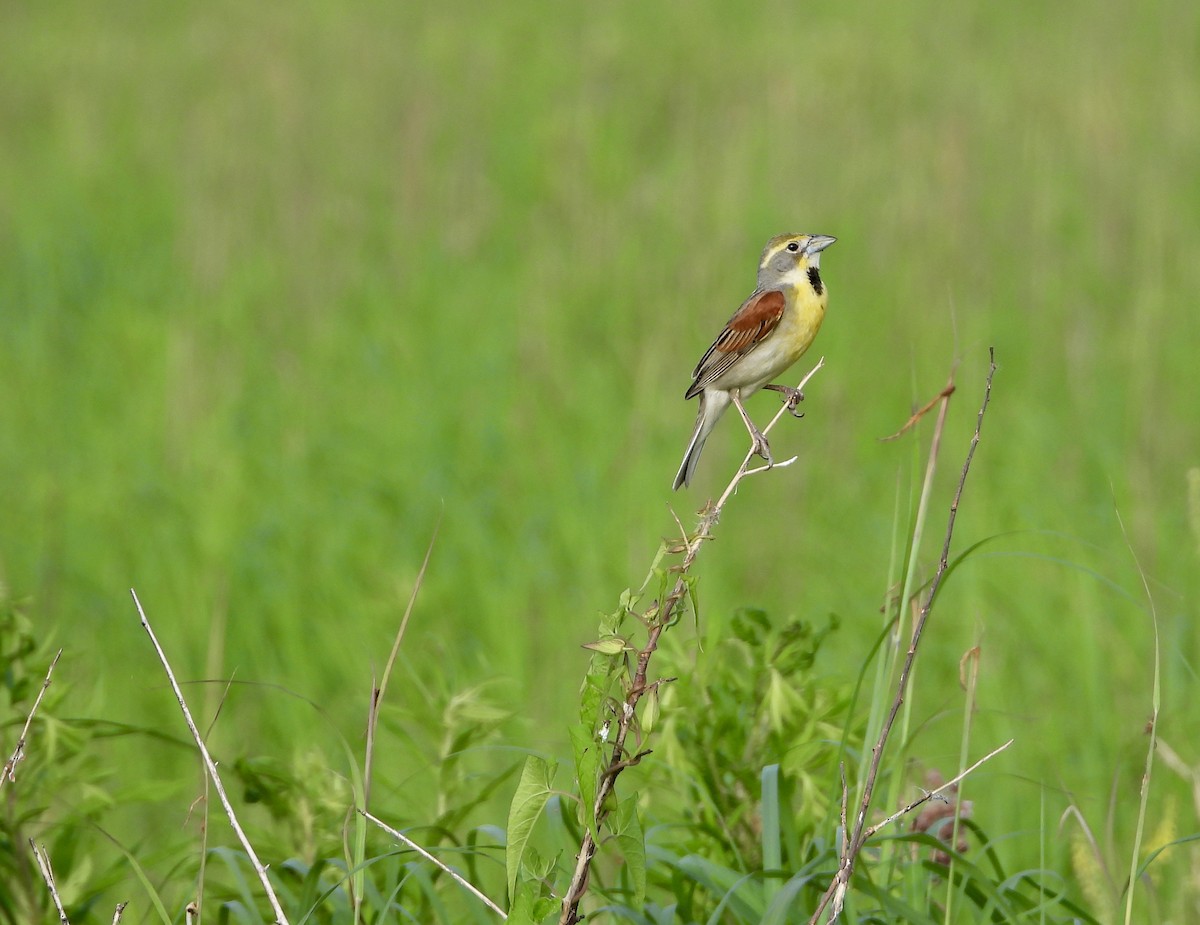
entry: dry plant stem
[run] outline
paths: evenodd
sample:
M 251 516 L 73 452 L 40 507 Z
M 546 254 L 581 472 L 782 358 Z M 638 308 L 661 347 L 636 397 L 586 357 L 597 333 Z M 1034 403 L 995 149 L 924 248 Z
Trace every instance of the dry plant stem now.
M 956 388 L 952 374 L 951 378 L 941 392 L 910 416 L 909 420 L 895 433 L 879 439 L 882 443 L 896 440 L 911 429 L 939 402 L 949 398 Z
M 845 773 L 845 767 L 844 762 L 839 762 L 839 773 L 842 793 L 841 802 L 841 811 L 840 816 L 842 843 L 845 844 L 849 836 L 849 831 L 847 822 L 848 816 L 848 788 Z
M 11 780 L 15 783 L 15 772 L 16 766 L 23 758 L 28 734 L 33 720 L 47 689 L 50 685 L 52 673 L 60 658 L 63 650 L 60 648 L 52 659 L 43 683 L 27 717 L 12 755 L 4 765 L 3 771 L 0 775 L 0 789 L 3 789 L 4 783 Z
M 921 797 L 915 800 L 883 820 L 865 829 L 863 840 L 869 839 L 879 831 L 903 816 L 949 789 L 953 787 L 982 765 L 1011 746 L 1015 740 L 1011 739 L 987 754 L 955 777 L 934 790 L 925 792 Z
M 1147 727 L 1149 740 L 1142 777 L 1139 788 L 1139 809 L 1134 840 L 1131 853 L 1129 877 L 1125 887 L 1125 911 L 1124 922 L 1128 925 L 1133 921 L 1133 901 L 1139 863 L 1141 857 L 1151 777 L 1158 740 L 1158 726 L 1161 703 L 1161 654 L 1159 628 L 1157 612 L 1146 573 L 1139 561 L 1118 509 L 1117 519 L 1130 554 L 1137 569 L 1146 595 L 1153 631 L 1154 649 L 1151 715 Z
M 369 806 L 376 733 L 379 711 L 396 659 L 425 576 L 440 527 L 441 520 L 440 515 L 430 539 L 422 564 L 415 581 L 382 676 L 377 686 L 373 685 L 368 715 L 367 738 L 363 778 L 364 806 Z
M 130 589 L 138 612 L 142 626 L 148 634 L 161 662 L 184 716 L 186 723 L 199 750 L 211 780 L 233 829 L 247 854 L 265 890 L 274 912 L 278 925 L 288 925 L 288 920 L 272 887 L 264 865 L 260 862 L 250 842 L 240 824 L 225 791 L 216 766 L 192 717 L 184 697 L 167 658 L 152 629 L 134 589 Z
M 46 883 L 59 916 L 60 925 L 70 925 L 62 902 L 57 890 L 49 858 L 44 846 L 39 847 L 31 838 L 29 842 L 32 849 L 41 874 Z
M 444 872 L 456 882 L 486 905 L 500 916 L 502 920 L 507 920 L 507 915 L 499 906 L 454 870 L 418 844 L 365 810 L 359 810 L 363 817 L 377 826 L 401 843 L 415 851 Z
M 685 579 L 704 541 L 709 539 L 726 503 L 744 477 L 769 470 L 770 466 L 748 468 L 757 451 L 753 444 L 737 472 L 716 503 L 705 508 L 695 533 L 685 541 L 683 562 L 674 569 L 680 576 L 659 609 L 649 629 L 646 644 L 638 653 L 634 675 L 618 717 L 617 730 L 608 764 L 600 778 L 593 809 L 597 831 L 607 815 L 606 805 L 621 771 L 638 762 L 645 752 L 626 759 L 625 742 L 634 724 L 637 706 L 641 698 L 653 685 L 647 683 L 648 667 L 661 635 L 671 622 L 675 611 L 687 594 L 688 585 Z M 587 890 L 591 864 L 597 847 L 590 830 L 585 830 L 578 853 L 576 867 L 563 899 L 560 925 L 573 925 L 581 921 L 579 905 Z M 789 409 L 785 402 L 761 433 L 766 435 Z M 798 385 L 797 392 L 801 390 L 824 364 L 823 356 Z M 773 465 L 780 468 L 795 462 L 794 458 Z
M 950 507 L 942 550 L 937 569 L 913 630 L 909 646 L 900 674 L 895 697 L 872 750 L 864 791 L 857 813 L 853 833 L 844 844 L 838 870 L 809 921 L 810 925 L 816 925 L 828 905 L 832 902 L 832 913 L 828 923 L 834 923 L 840 915 L 856 859 L 872 831 L 865 826 L 883 752 L 903 701 L 921 637 L 934 601 L 949 566 L 949 552 L 958 509 L 975 451 L 980 440 L 981 427 L 989 402 L 996 367 L 993 347 L 989 352 L 989 370 L 975 428 Z M 935 431 L 931 453 L 935 455 L 944 430 L 947 407 L 952 388 L 942 392 L 942 403 Z
M 210 781 L 206 769 L 202 770 L 203 792 L 189 808 L 189 818 L 194 807 L 201 806 L 200 818 L 201 850 L 199 857 L 197 876 L 196 899 L 185 907 L 185 913 L 193 916 L 198 921 L 200 917 L 200 911 L 206 878 L 208 851 L 209 816 L 211 807 L 210 794 Z M 231 677 L 226 684 L 214 712 L 213 718 L 204 734 L 206 739 L 215 727 L 217 719 L 227 700 L 233 681 Z

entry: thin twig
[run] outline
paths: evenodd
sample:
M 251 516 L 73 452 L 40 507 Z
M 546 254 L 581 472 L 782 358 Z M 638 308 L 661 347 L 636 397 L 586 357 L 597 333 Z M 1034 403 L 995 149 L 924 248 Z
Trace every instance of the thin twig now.
M 502 920 L 508 920 L 505 911 L 478 889 L 454 870 L 414 841 L 365 810 L 359 810 L 360 814 L 366 819 L 371 822 L 439 868 L 465 889 L 481 901 L 500 916 Z
M 1131 557 L 1138 572 L 1146 595 L 1153 633 L 1154 649 L 1152 684 L 1151 713 L 1147 726 L 1148 742 L 1143 772 L 1139 788 L 1139 805 L 1136 828 L 1131 854 L 1129 878 L 1126 885 L 1124 923 L 1128 925 L 1133 919 L 1133 902 L 1146 819 L 1150 784 L 1157 744 L 1158 726 L 1161 703 L 1161 654 L 1159 628 L 1156 606 L 1146 574 L 1136 553 L 1119 510 L 1116 509 L 1117 520 Z
M 868 827 L 864 835 L 864 841 L 872 837 L 883 828 L 945 791 L 950 789 L 980 766 L 1012 745 L 1015 740 L 1011 739 L 989 753 L 952 779 L 936 789 L 923 792 L 922 796 L 886 818 Z
M 52 673 L 62 654 L 63 650 L 60 647 L 51 662 L 41 687 L 27 717 L 17 742 L 15 750 L 5 764 L 0 775 L 0 789 L 3 789 L 4 783 L 11 780 L 15 783 L 15 773 L 16 765 L 23 759 L 28 734 L 34 717 L 47 690 L 50 685 Z
M 767 471 L 772 468 L 781 468 L 792 464 L 797 457 L 792 458 L 776 463 L 772 466 L 761 466 L 754 469 L 749 469 L 749 463 L 756 456 L 756 452 L 752 445 L 739 469 L 716 503 L 716 509 L 722 508 L 728 499 L 736 490 L 739 484 L 745 477 Z M 802 391 L 809 381 L 824 365 L 825 360 L 822 356 L 813 368 L 806 374 L 797 387 L 797 391 Z M 788 404 L 785 402 L 766 426 L 762 430 L 764 437 L 788 411 Z
M 848 816 L 848 789 L 845 772 L 845 766 L 844 762 L 839 762 L 839 773 L 842 793 L 840 818 L 841 826 L 841 838 L 842 844 L 845 844 L 849 837 L 849 830 L 847 822 Z
M 430 538 L 424 558 L 410 593 L 408 602 L 382 675 L 377 686 L 373 685 L 371 700 L 368 712 L 367 736 L 363 780 L 363 796 L 364 806 L 369 806 L 373 771 L 377 727 L 380 707 L 412 613 L 426 574 L 437 537 L 441 521 L 440 515 Z
M 208 774 L 202 772 L 203 784 L 203 792 L 191 806 L 196 807 L 198 801 L 202 808 L 199 818 L 201 841 L 197 875 L 196 899 L 185 907 L 185 913 L 190 916 L 187 922 L 199 921 L 205 887 L 207 870 L 209 825 L 211 804 L 209 790 L 211 785 Z M 233 681 L 232 675 L 227 681 L 205 734 L 205 742 L 215 727 L 216 722 L 227 700 Z
M 288 920 L 271 884 L 266 868 L 259 860 L 247 836 L 239 823 L 232 805 L 227 796 L 215 764 L 194 721 L 165 653 L 151 627 L 135 590 L 131 588 L 131 594 L 135 602 L 142 626 L 148 634 L 166 673 L 193 738 L 200 752 L 212 782 L 232 827 L 247 854 L 262 884 L 274 911 L 278 925 L 288 925 Z
M 591 808 L 597 832 L 607 815 L 611 796 L 619 773 L 642 758 L 644 753 L 626 760 L 626 740 L 635 723 L 636 708 L 640 700 L 654 685 L 647 682 L 649 662 L 665 629 L 671 624 L 674 612 L 688 594 L 686 577 L 703 543 L 709 539 L 726 503 L 745 477 L 792 464 L 794 458 L 769 466 L 748 468 L 756 454 L 753 446 L 732 479 L 715 503 L 705 507 L 695 534 L 685 538 L 682 562 L 673 569 L 679 576 L 670 592 L 658 608 L 650 625 L 646 645 L 638 652 L 633 679 L 618 714 L 616 735 L 613 739 L 608 763 L 600 775 L 594 802 Z M 572 878 L 564 894 L 559 925 L 575 925 L 582 920 L 578 910 L 589 881 L 591 864 L 597 848 L 592 827 L 587 826 L 582 837 Z M 824 365 L 823 356 L 797 386 L 799 392 Z M 785 402 L 761 433 L 767 434 L 789 409 Z
M 952 376 L 945 387 L 927 403 L 912 414 L 906 423 L 896 433 L 880 438 L 880 442 L 888 442 L 896 440 L 915 426 L 938 402 L 948 398 L 957 389 Z
M 32 849 L 41 874 L 48 888 L 55 906 L 58 912 L 60 925 L 70 925 L 61 899 L 57 890 L 50 860 L 44 845 L 39 847 L 32 838 L 28 840 Z
M 826 908 L 832 904 L 830 925 L 839 918 L 857 857 L 869 836 L 866 822 L 883 753 L 904 698 L 919 644 L 934 601 L 949 567 L 949 552 L 958 509 L 975 452 L 980 440 L 982 422 L 989 404 L 993 379 L 997 368 L 994 357 L 994 348 L 989 349 L 989 369 L 974 431 L 950 507 L 942 550 L 936 571 L 912 632 L 907 653 L 900 672 L 895 697 L 873 747 L 863 793 L 858 810 L 853 834 L 844 845 L 838 868 L 809 921 L 809 925 L 816 925 Z M 940 441 L 945 421 L 946 405 L 953 390 L 944 389 L 939 400 L 943 403 L 934 437 L 935 447 Z

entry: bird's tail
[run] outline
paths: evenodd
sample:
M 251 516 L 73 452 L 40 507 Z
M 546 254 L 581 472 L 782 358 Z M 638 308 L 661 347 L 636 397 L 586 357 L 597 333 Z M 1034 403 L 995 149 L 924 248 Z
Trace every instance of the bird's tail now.
M 712 390 L 707 390 L 701 393 L 699 408 L 693 433 L 673 484 L 673 490 L 688 486 L 694 474 L 698 460 L 707 438 L 715 425 L 730 403 L 729 393 Z

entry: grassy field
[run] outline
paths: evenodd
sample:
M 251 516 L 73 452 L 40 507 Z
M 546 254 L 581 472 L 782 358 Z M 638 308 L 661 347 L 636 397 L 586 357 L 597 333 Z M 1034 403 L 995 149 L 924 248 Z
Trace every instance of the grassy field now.
M 44 641 L 63 646 L 64 715 L 183 735 L 127 592 L 135 586 L 183 679 L 235 679 L 210 741 L 220 756 L 336 754 L 339 739 L 359 750 L 372 675 L 380 673 L 431 536 L 439 531 L 391 695 L 399 709 L 430 727 L 430 751 L 385 743 L 395 776 L 419 794 L 433 785 L 438 720 L 421 709 L 479 685 L 508 719 L 498 742 L 560 755 L 597 616 L 642 578 L 661 539 L 727 481 L 746 446 L 733 416 L 715 433 L 690 493 L 668 491 L 695 413 L 681 398 L 694 362 L 751 286 L 758 249 L 776 232 L 837 234 L 822 266 L 832 297 L 802 423 L 785 422 L 772 445 L 800 463 L 743 487 L 699 564 L 702 625 L 749 605 L 780 619 L 840 617 L 818 666 L 831 685 L 851 685 L 881 629 L 894 543 L 903 544 L 930 430 L 880 443 L 954 374 L 957 384 L 922 562 L 929 577 L 994 345 L 1000 370 L 956 535 L 957 550 L 985 540 L 947 584 L 918 668 L 904 753 L 918 767 L 956 768 L 963 731 L 959 657 L 982 647 L 971 755 L 1017 740 L 968 785 L 980 819 L 1018 863 L 1071 872 L 1076 824 L 1057 821 L 1074 804 L 1127 871 L 1151 710 L 1155 614 L 1162 647 L 1161 736 L 1190 768 L 1199 766 L 1200 344 L 1199 6 L 1178 0 L 1141 10 L 1108 3 L 892 6 L 445 4 L 7 4 L 0 12 L 0 577 Z M 177 838 L 196 784 L 189 757 L 172 742 L 116 735 L 91 758 L 116 795 L 101 824 L 149 853 Z M 1183 921 L 1198 914 L 1197 866 L 1183 846 L 1161 856 L 1142 921 Z M 1158 762 L 1152 780 L 1146 844 L 1198 830 L 1191 780 Z M 211 716 L 224 686 L 192 688 Z

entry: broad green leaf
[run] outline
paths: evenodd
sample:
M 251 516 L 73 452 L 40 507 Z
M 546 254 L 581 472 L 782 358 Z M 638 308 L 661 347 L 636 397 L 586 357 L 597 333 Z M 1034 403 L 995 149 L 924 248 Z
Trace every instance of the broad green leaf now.
M 523 854 L 531 836 L 533 828 L 551 794 L 551 787 L 556 769 L 556 762 L 548 762 L 534 754 L 527 759 L 510 807 L 506 832 L 506 870 L 510 896 L 515 895 L 516 882 Z
M 603 749 L 593 736 L 591 727 L 574 726 L 569 729 L 581 802 L 580 813 L 583 821 L 595 842 L 599 844 L 598 832 L 595 819 L 595 803 Z
M 597 671 L 597 666 L 593 665 L 586 676 L 580 694 L 580 722 L 586 727 L 591 728 L 596 724 L 607 689 L 606 678 L 606 673 Z M 603 661 L 594 656 L 593 662 Z
M 616 833 L 626 866 L 634 887 L 634 907 L 639 908 L 644 904 L 646 885 L 646 860 L 644 835 L 638 814 L 636 796 L 630 796 L 618 804 Z
M 506 921 L 508 925 L 538 925 L 538 920 L 535 916 L 534 906 L 536 901 L 535 884 L 531 881 L 523 880 L 516 889 L 512 891 L 512 900 Z

